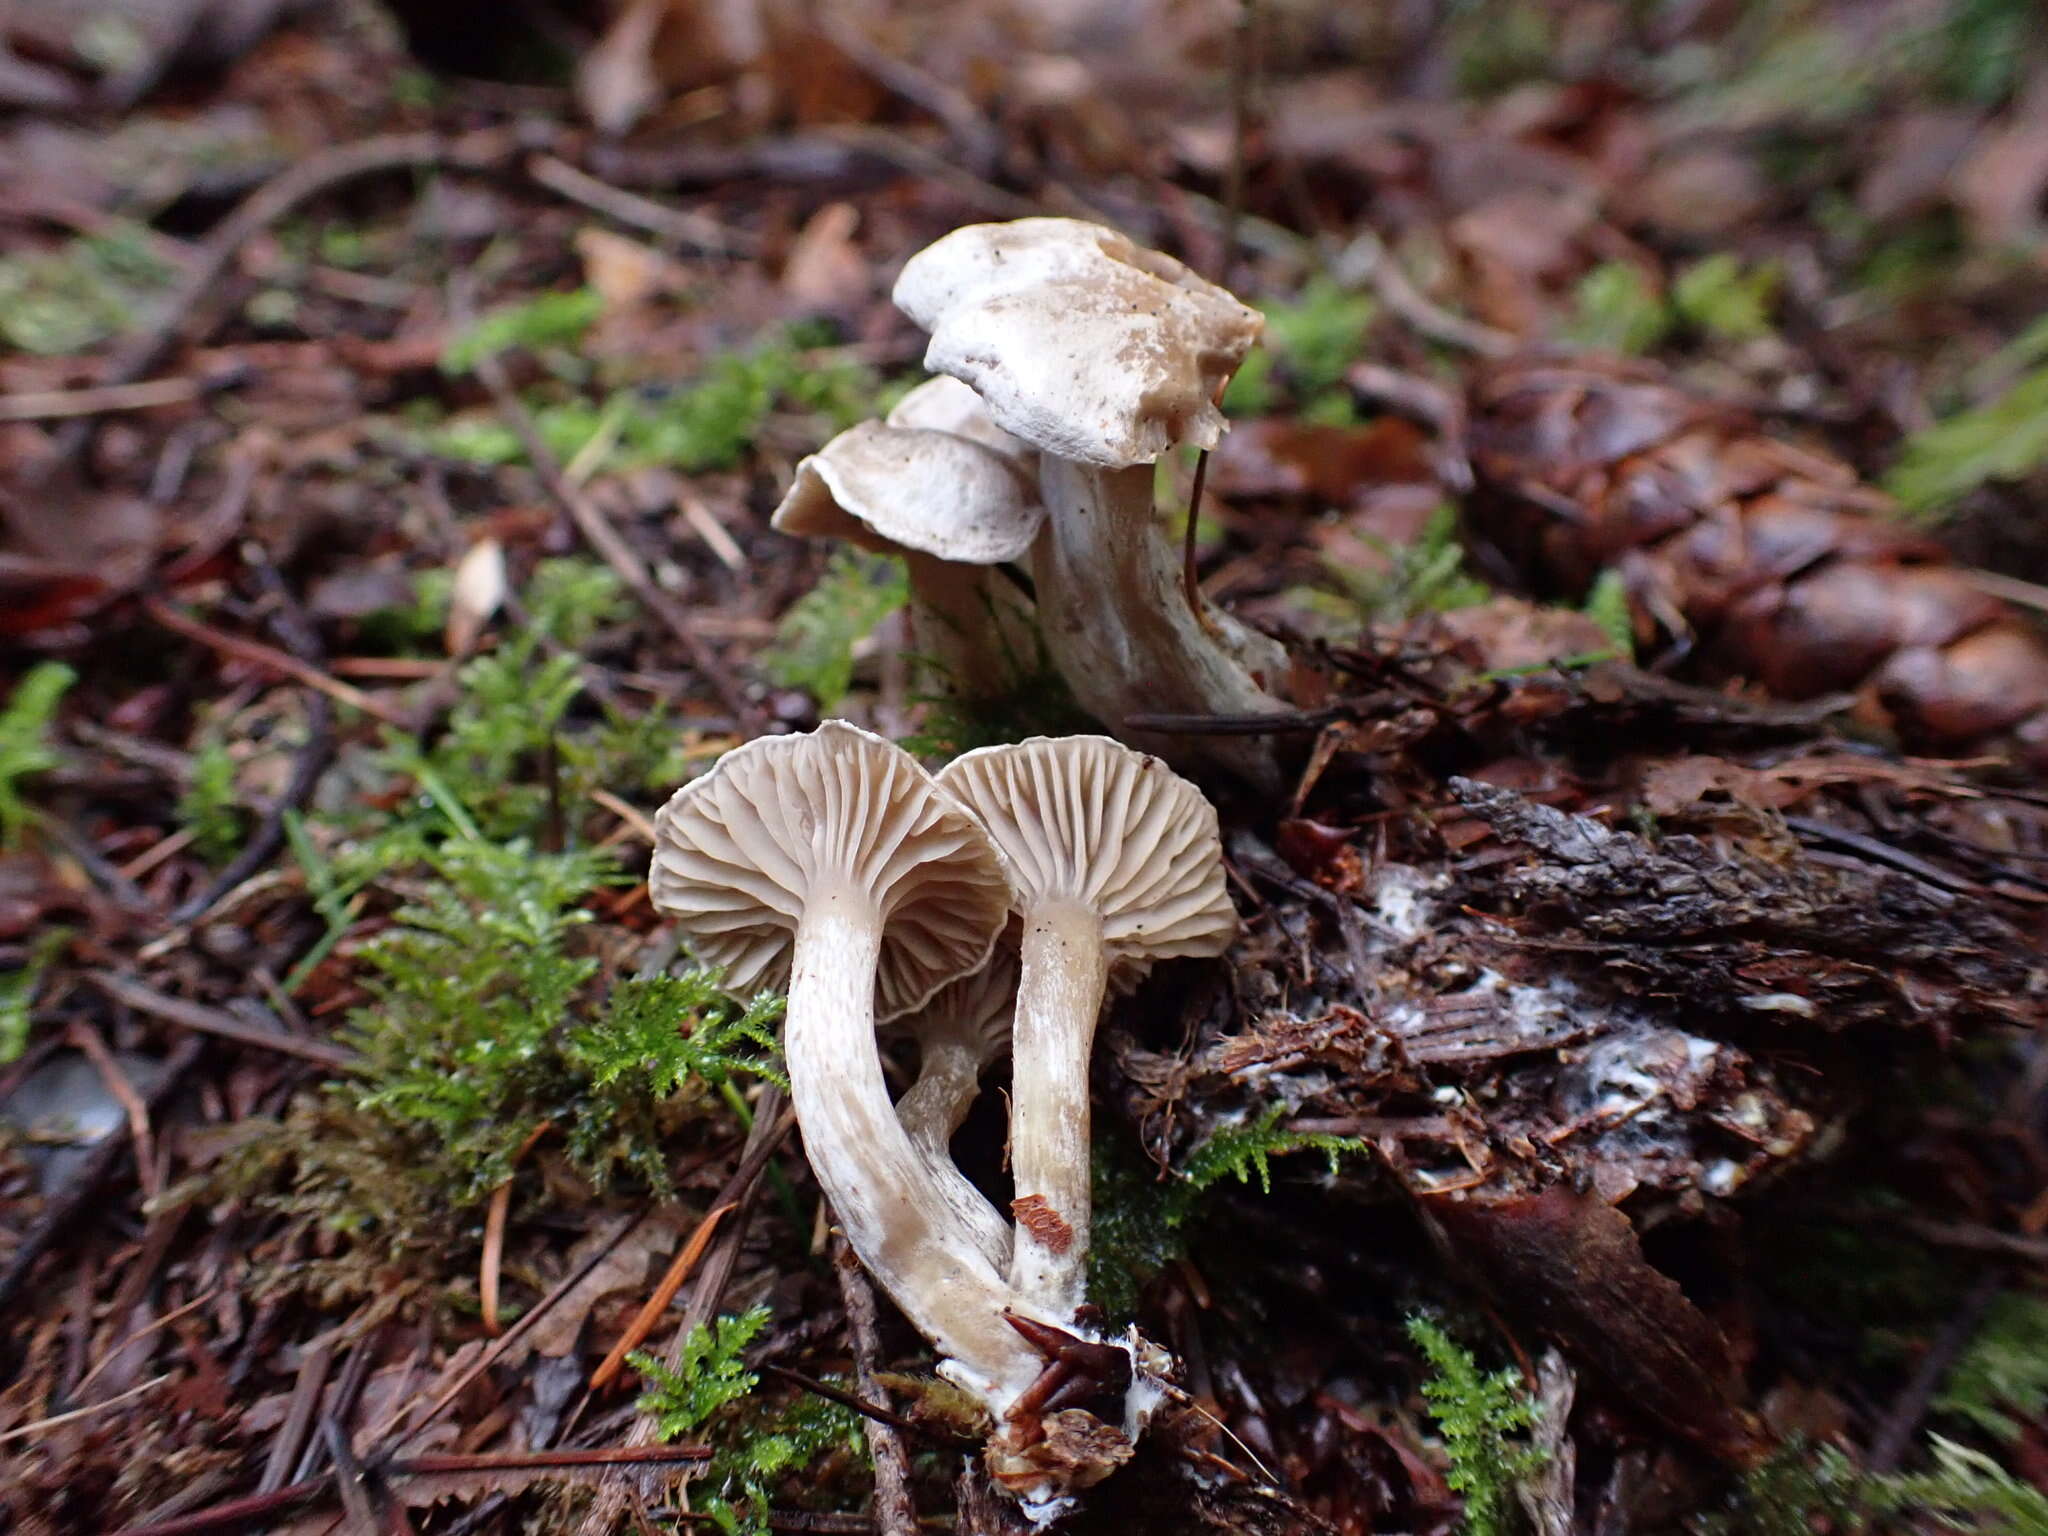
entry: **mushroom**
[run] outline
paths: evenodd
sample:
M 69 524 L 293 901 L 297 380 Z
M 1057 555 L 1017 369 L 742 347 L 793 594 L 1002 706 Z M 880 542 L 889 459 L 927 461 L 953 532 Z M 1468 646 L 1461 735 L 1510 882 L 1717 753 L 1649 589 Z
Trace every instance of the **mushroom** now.
M 969 807 L 1008 859 L 1023 929 L 1013 1048 L 1012 1145 L 1017 1224 L 1010 1279 L 1018 1293 L 1067 1323 L 1084 1300 L 1091 1220 L 1089 1062 L 1096 1025 L 1113 967 L 1131 980 L 1160 958 L 1219 955 L 1236 932 L 1236 916 L 1225 890 L 1216 810 L 1199 791 L 1159 761 L 1104 736 L 1034 739 L 967 752 L 940 772 L 939 782 Z
M 1028 605 L 1011 583 L 988 568 L 1024 556 L 1045 517 L 1032 487 L 1027 451 L 996 429 L 978 409 L 970 411 L 926 385 L 905 398 L 887 422 L 866 421 L 842 433 L 799 463 L 793 484 L 772 517 L 775 529 L 799 535 L 841 537 L 870 550 L 904 556 L 910 577 L 912 634 L 954 691 L 969 698 L 994 698 L 1010 691 L 1033 647 Z
M 1039 452 L 1040 497 L 1049 517 L 1031 552 L 1035 597 L 1047 649 L 1081 705 L 1107 725 L 1179 761 L 1221 766 L 1258 785 L 1275 785 L 1279 773 L 1264 739 L 1218 736 L 1182 743 L 1123 729 L 1125 716 L 1139 711 L 1237 717 L 1285 708 L 1263 685 L 1285 674 L 1283 647 L 1185 594 L 1179 562 L 1154 514 L 1152 464 L 1177 443 L 1213 447 L 1227 426 L 1215 401 L 1263 327 L 1260 315 L 1170 257 L 1141 249 L 1116 232 L 1077 220 L 1036 218 L 960 228 L 909 260 L 893 289 L 897 306 L 932 333 L 925 366 L 971 384 L 996 425 Z
M 934 1183 L 941 1188 L 960 1223 L 971 1231 L 979 1248 L 999 1273 L 1007 1272 L 1012 1254 L 1011 1227 L 952 1160 L 951 1143 L 978 1095 L 981 1076 L 1010 1049 L 1017 974 L 1016 954 L 1007 946 L 999 946 L 983 969 L 944 988 L 906 1022 L 919 1047 L 919 1076 L 896 1102 L 896 1113 Z
M 649 890 L 657 909 L 676 917 L 701 959 L 724 969 L 726 985 L 737 992 L 788 984 L 783 1041 L 794 1105 L 812 1166 L 856 1254 L 903 1311 L 946 1357 L 945 1373 L 1000 1415 L 1042 1373 L 1044 1359 L 1005 1317 L 1011 1309 L 1030 1315 L 963 1225 L 890 1104 L 875 1035 L 876 1020 L 916 1010 L 947 984 L 982 967 L 1003 929 L 1012 897 L 1001 857 L 971 815 L 902 749 L 842 721 L 827 721 L 810 735 L 760 738 L 726 754 L 711 773 L 678 790 L 659 813 Z

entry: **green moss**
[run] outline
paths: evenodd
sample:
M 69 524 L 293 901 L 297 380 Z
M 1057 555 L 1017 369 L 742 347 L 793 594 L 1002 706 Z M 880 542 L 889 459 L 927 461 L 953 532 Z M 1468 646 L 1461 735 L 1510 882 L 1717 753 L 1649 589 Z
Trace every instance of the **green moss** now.
M 1407 1330 L 1432 1369 L 1420 1390 L 1441 1436 L 1449 1465 L 1445 1481 L 1464 1499 L 1463 1530 L 1470 1536 L 1504 1536 L 1513 1522 L 1515 1485 L 1544 1464 L 1545 1452 L 1522 1441 L 1521 1436 L 1536 1420 L 1537 1406 L 1513 1368 L 1483 1373 L 1472 1355 L 1435 1321 L 1420 1315 L 1409 1318 Z
M 908 601 L 908 580 L 902 560 L 850 548 L 834 550 L 816 586 L 790 607 L 779 623 L 775 642 L 761 653 L 760 664 L 767 675 L 781 686 L 804 689 L 813 695 L 821 711 L 830 712 L 842 700 L 852 681 L 855 646 Z
M 57 707 L 77 676 L 72 669 L 58 662 L 42 662 L 33 667 L 18 683 L 0 711 L 0 849 L 14 847 L 31 813 L 20 788 L 25 780 L 58 766 L 59 758 L 49 738 Z
M 1367 1150 L 1360 1140 L 1292 1130 L 1285 1124 L 1286 1106 L 1277 1104 L 1238 1125 L 1220 1127 L 1188 1155 L 1181 1168 L 1165 1178 L 1122 1146 L 1098 1137 L 1092 1172 L 1092 1216 L 1088 1290 L 1092 1300 L 1114 1319 L 1134 1316 L 1143 1286 L 1168 1263 L 1187 1254 L 1183 1232 L 1200 1207 L 1204 1195 L 1227 1180 L 1243 1184 L 1258 1183 L 1262 1193 L 1271 1193 L 1271 1158 L 1303 1151 L 1321 1151 L 1333 1173 L 1342 1157 Z
M 209 864 L 217 866 L 228 862 L 241 845 L 244 833 L 243 816 L 237 792 L 235 763 L 219 736 L 208 735 L 194 756 L 191 774 L 178 806 L 179 821 L 193 833 L 193 846 Z
M 644 1352 L 629 1358 L 648 1383 L 639 1410 L 655 1419 L 663 1441 L 689 1436 L 712 1445 L 713 1455 L 692 1495 L 727 1533 L 767 1533 L 767 1510 L 778 1483 L 829 1454 L 858 1459 L 865 1453 L 858 1415 L 838 1404 L 807 1395 L 778 1408 L 752 1398 L 760 1378 L 744 1364 L 743 1353 L 768 1324 L 769 1311 L 760 1308 L 699 1325 L 685 1340 L 675 1369 Z M 823 1479 L 806 1477 L 813 1487 Z

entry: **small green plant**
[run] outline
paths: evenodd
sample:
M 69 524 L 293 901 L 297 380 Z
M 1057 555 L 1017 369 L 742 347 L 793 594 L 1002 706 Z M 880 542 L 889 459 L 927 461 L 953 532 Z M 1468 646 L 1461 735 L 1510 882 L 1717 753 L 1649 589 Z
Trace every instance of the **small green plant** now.
M 1671 321 L 1670 309 L 1649 279 L 1634 264 L 1610 261 L 1591 270 L 1581 279 L 1575 291 L 1575 311 L 1564 326 L 1564 340 L 1590 350 L 1636 355 L 1650 351 L 1668 332 Z
M 1368 1150 L 1359 1139 L 1296 1131 L 1285 1126 L 1286 1105 L 1276 1103 L 1242 1124 L 1220 1127 L 1190 1153 L 1174 1176 L 1162 1182 L 1157 1173 L 1107 1142 L 1097 1147 L 1092 1173 L 1094 1214 L 1089 1266 L 1089 1298 L 1114 1318 L 1133 1316 L 1143 1284 L 1172 1260 L 1185 1256 L 1184 1229 L 1200 1208 L 1204 1195 L 1227 1179 L 1246 1185 L 1256 1180 L 1263 1194 L 1271 1192 L 1271 1158 L 1303 1151 L 1323 1152 L 1333 1175 L 1343 1157 Z
M 22 781 L 57 766 L 60 761 L 48 738 L 58 704 L 76 678 L 76 672 L 61 663 L 45 662 L 37 664 L 22 678 L 0 711 L 0 848 L 14 847 L 31 813 L 21 793 Z
M 169 281 L 172 272 L 151 247 L 147 231 L 139 226 L 117 223 L 103 232 L 73 241 L 57 252 L 0 258 L 0 343 L 26 352 L 55 355 L 85 350 L 132 327 L 146 302 Z
M 817 430 L 807 435 L 821 438 L 865 416 L 878 388 L 871 370 L 842 356 L 819 356 L 822 340 L 814 328 L 796 325 L 745 350 L 722 353 L 710 359 L 696 380 L 686 385 L 628 388 L 604 400 L 545 398 L 530 402 L 536 427 L 553 454 L 565 461 L 578 457 L 601 435 L 607 440 L 599 467 L 617 469 L 656 464 L 691 472 L 731 467 L 753 443 L 770 414 L 781 405 L 818 419 Z M 526 450 L 515 433 L 499 419 L 464 417 L 426 430 L 427 446 L 451 456 L 485 464 L 522 463 Z
M 841 701 L 851 684 L 855 645 L 908 601 L 908 580 L 901 560 L 850 548 L 834 550 L 816 586 L 791 606 L 780 621 L 775 642 L 761 654 L 761 666 L 781 686 L 808 690 L 827 713 Z
M 222 739 L 209 735 L 194 756 L 190 776 L 177 808 L 180 822 L 193 833 L 193 845 L 208 863 L 217 866 L 228 861 L 241 845 L 244 832 L 242 812 L 236 788 L 236 766 Z
M 1989 481 L 2021 479 L 2048 465 L 2048 362 L 2039 362 L 1991 401 L 1950 416 L 1908 437 L 1886 484 L 1908 511 L 1924 515 L 1937 513 Z M 2041 321 L 2006 350 L 2005 357 L 2037 359 L 2048 352 L 2048 321 Z
M 18 1060 L 27 1047 L 32 1023 L 32 1006 L 48 968 L 63 951 L 71 938 L 72 929 L 53 927 L 37 935 L 31 944 L 26 961 L 19 969 L 0 973 L 0 1067 Z
M 725 1000 L 708 972 L 621 981 L 598 1006 L 589 999 L 598 961 L 580 952 L 574 938 L 592 916 L 580 903 L 591 890 L 620 879 L 608 856 L 594 851 L 539 854 L 524 843 L 455 838 L 416 850 L 431 874 L 360 957 L 373 1003 L 353 1014 L 347 1036 L 363 1061 L 355 1081 L 340 1087 L 355 1107 L 419 1142 L 426 1169 L 456 1204 L 477 1200 L 511 1175 L 515 1152 L 533 1127 L 547 1121 L 563 1128 L 573 1163 L 599 1187 L 627 1168 L 658 1191 L 667 1185 L 659 1122 L 663 1105 L 687 1085 L 722 1086 L 736 1073 L 777 1078 L 772 1032 L 780 1000 L 761 997 L 743 1009 Z
M 1936 1411 L 1960 1417 L 1996 1439 L 2009 1442 L 2018 1439 L 2026 1422 L 2037 1420 L 2048 1407 L 2048 1299 L 2030 1293 L 2008 1292 L 1995 1299 L 1981 1327 L 1952 1370 L 1943 1390 L 1932 1405 Z
M 1929 1436 L 1934 1465 L 1929 1471 L 1866 1480 L 1862 1501 L 1875 1515 L 1932 1515 L 1943 1528 L 2008 1536 L 2048 1536 L 2048 1493 L 2019 1478 L 1987 1454 L 1939 1436 Z
M 1733 253 L 1721 252 L 1693 264 L 1678 275 L 1672 287 L 1671 304 L 1675 317 L 1701 333 L 1735 343 L 1771 334 L 1770 315 L 1783 274 L 1775 262 L 1765 262 L 1746 269 Z
M 1619 570 L 1611 567 L 1601 572 L 1584 602 L 1582 611 L 1597 624 L 1610 640 L 1615 655 L 1624 660 L 1633 661 L 1635 652 L 1633 616 L 1625 579 Z
M 1449 1463 L 1446 1481 L 1464 1500 L 1463 1530 L 1470 1536 L 1504 1536 L 1511 1526 L 1514 1486 L 1543 1464 L 1544 1451 L 1521 1442 L 1520 1436 L 1536 1421 L 1537 1406 L 1513 1368 L 1483 1373 L 1473 1355 L 1434 1320 L 1417 1314 L 1407 1321 L 1408 1334 L 1423 1354 L 1432 1371 L 1420 1390 L 1442 1438 Z
M 547 292 L 521 303 L 501 308 L 480 317 L 447 343 L 442 356 L 442 371 L 455 375 L 473 370 L 480 362 L 512 349 L 575 348 L 602 313 L 602 295 L 587 287 L 564 292 Z
M 1346 371 L 1360 357 L 1377 310 L 1372 297 L 1343 288 L 1320 273 L 1308 281 L 1295 299 L 1263 305 L 1267 323 L 1262 348 L 1254 349 L 1231 382 L 1224 399 L 1225 410 L 1241 417 L 1271 414 L 1280 400 L 1276 372 L 1284 378 L 1304 417 L 1345 424 L 1351 402 L 1343 388 Z
M 1328 561 L 1325 570 L 1342 586 L 1360 618 L 1396 622 L 1421 613 L 1450 611 L 1484 602 L 1492 595 L 1489 587 L 1467 570 L 1456 508 L 1447 502 L 1433 511 L 1418 538 L 1397 546 L 1365 536 L 1389 558 L 1388 570 L 1368 574 Z
M 858 1416 L 838 1404 L 807 1396 L 776 1412 L 748 1402 L 760 1379 L 743 1361 L 743 1352 L 768 1324 L 766 1307 L 697 1326 L 685 1340 L 676 1368 L 641 1352 L 628 1357 L 648 1383 L 639 1410 L 653 1418 L 664 1441 L 690 1436 L 710 1441 L 714 1454 L 702 1476 L 703 1506 L 733 1536 L 765 1533 L 771 1493 L 777 1478 L 809 1466 L 829 1450 L 858 1456 L 862 1448 Z

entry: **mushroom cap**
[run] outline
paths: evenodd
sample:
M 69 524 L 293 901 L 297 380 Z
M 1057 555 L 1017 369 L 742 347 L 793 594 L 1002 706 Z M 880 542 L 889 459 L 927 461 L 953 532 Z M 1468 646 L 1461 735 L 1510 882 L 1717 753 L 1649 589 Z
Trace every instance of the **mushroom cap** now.
M 784 986 L 789 974 L 795 931 L 815 890 L 871 892 L 886 922 L 876 980 L 878 1018 L 889 1018 L 918 1007 L 948 982 L 982 967 L 1005 925 L 1012 893 L 1000 855 L 969 812 L 900 747 L 843 721 L 827 721 L 807 735 L 759 738 L 725 754 L 711 773 L 679 789 L 660 811 L 649 883 L 654 906 L 677 919 L 699 958 L 724 970 L 725 985 L 736 993 Z
M 894 303 L 932 334 L 924 364 L 976 389 L 997 426 L 1056 458 L 1109 468 L 1152 462 L 1179 442 L 1213 448 L 1227 425 L 1215 401 L 1263 328 L 1262 316 L 1172 258 L 1142 248 L 1112 230 L 1078 220 L 1041 218 L 963 227 L 910 258 L 893 289 Z
M 988 565 L 1018 559 L 1029 549 L 1045 513 L 1011 462 L 992 447 L 956 433 L 868 421 L 845 431 L 799 463 L 793 484 L 772 517 L 772 527 L 791 534 L 842 538 L 881 553 L 906 548 L 958 563 Z
M 949 375 L 941 374 L 908 391 L 885 418 L 889 426 L 940 431 L 970 439 L 992 449 L 1035 478 L 1035 454 L 1031 446 L 998 427 L 990 417 L 986 405 L 972 387 Z
M 1101 914 L 1105 941 L 1125 966 L 1163 958 L 1220 954 L 1235 934 L 1238 921 L 1225 889 L 1217 813 L 1197 788 L 1157 759 L 1103 736 L 1040 738 L 967 752 L 940 772 L 939 781 L 971 809 L 1009 860 L 1020 912 L 1042 902 L 1080 902 Z
M 1018 958 L 1012 945 L 998 945 L 983 967 L 942 987 L 917 1011 L 898 1020 L 918 1041 L 955 1040 L 971 1046 L 983 1071 L 1010 1051 L 1018 981 Z

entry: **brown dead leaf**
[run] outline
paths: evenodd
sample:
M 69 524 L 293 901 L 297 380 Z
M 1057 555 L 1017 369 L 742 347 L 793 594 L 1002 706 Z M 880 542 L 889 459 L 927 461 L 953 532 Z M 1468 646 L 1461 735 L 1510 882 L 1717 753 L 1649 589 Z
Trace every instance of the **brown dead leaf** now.
M 532 1328 L 525 1339 L 508 1353 L 508 1359 L 526 1349 L 544 1356 L 561 1357 L 575 1348 L 589 1313 L 602 1299 L 617 1292 L 641 1290 L 647 1285 L 652 1265 L 668 1255 L 677 1241 L 679 1211 L 669 1208 L 640 1223 Z M 591 1247 L 607 1240 L 602 1230 L 580 1241 L 565 1257 L 565 1266 L 572 1269 L 581 1262 Z
M 853 242 L 861 217 L 851 203 L 836 202 L 825 205 L 806 222 L 793 244 L 783 270 L 782 283 L 786 292 L 803 306 L 825 310 L 851 309 L 869 298 L 875 284 L 872 266 Z

